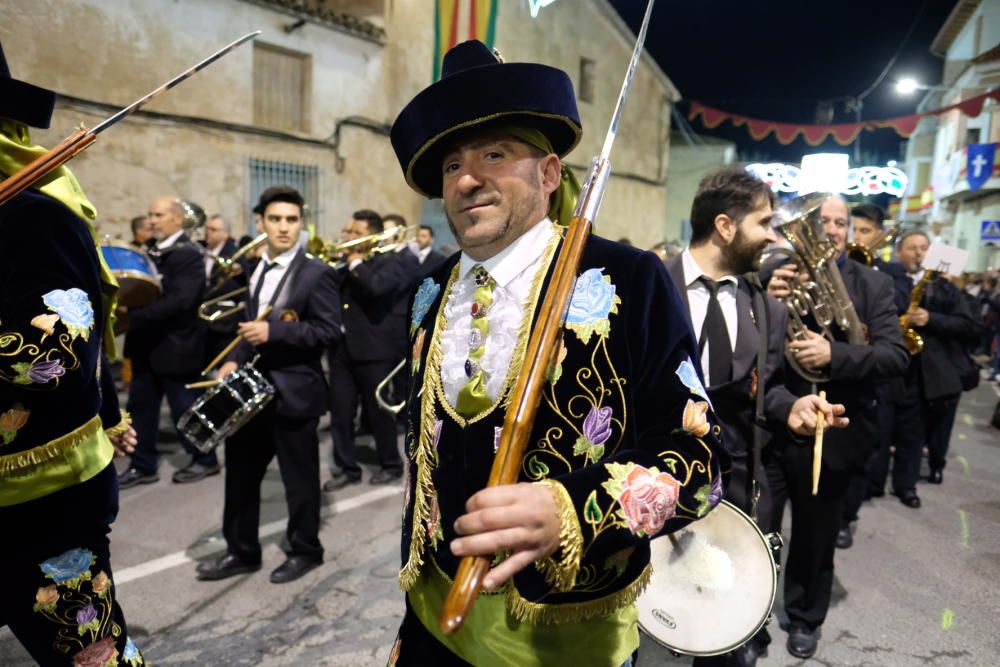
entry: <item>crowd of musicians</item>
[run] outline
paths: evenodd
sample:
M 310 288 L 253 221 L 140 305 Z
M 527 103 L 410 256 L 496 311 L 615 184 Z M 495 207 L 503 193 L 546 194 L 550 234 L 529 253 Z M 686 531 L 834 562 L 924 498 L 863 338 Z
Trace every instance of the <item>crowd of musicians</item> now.
M 432 229 L 422 226 L 411 241 L 403 218 L 362 208 L 349 217 L 334 244 L 311 238 L 303 195 L 281 184 L 263 191 L 254 209 L 256 240 L 234 243 L 226 217 L 208 216 L 199 241 L 189 227 L 193 205 L 174 194 L 154 198 L 132 224 L 133 244 L 154 263 L 161 294 L 147 305 L 113 305 L 96 245 L 92 209 L 68 170 L 41 190 L 25 192 L 0 209 L 0 240 L 25 252 L 0 265 L 5 351 L 0 357 L 0 434 L 4 458 L 0 521 L 36 538 L 30 548 L 2 556 L 6 572 L 25 572 L 0 584 L 0 616 L 42 665 L 90 652 L 109 664 L 142 664 L 113 593 L 106 534 L 116 509 L 110 451 L 130 456 L 116 483 L 122 490 L 159 481 L 160 417 L 164 396 L 176 425 L 206 389 L 251 365 L 274 386 L 274 398 L 218 450 L 201 448 L 177 431 L 190 462 L 171 475 L 175 484 L 190 484 L 226 470 L 222 527 L 227 550 L 197 567 L 197 578 L 215 581 L 262 568 L 259 528 L 262 479 L 276 457 L 289 509 L 283 561 L 269 575 L 276 584 L 295 580 L 322 564 L 321 497 L 364 481 L 356 439 L 360 428 L 372 435 L 376 463 L 367 482 L 405 485 L 400 585 L 406 592 L 406 613 L 389 662 L 400 665 L 533 664 L 635 665 L 639 646 L 634 603 L 649 579 L 649 541 L 699 520 L 725 499 L 751 516 L 764 533 L 781 533 L 785 508 L 791 505 L 783 595 L 789 653 L 804 659 L 814 655 L 831 601 L 836 548 L 848 549 L 865 500 L 890 493 L 915 510 L 924 456 L 930 483 L 941 484 L 960 395 L 980 380 L 970 353 L 990 337 L 980 315 L 996 308 L 987 286 L 965 291 L 923 263 L 932 239 L 919 228 L 899 234 L 888 262 L 878 252 L 887 233 L 882 209 L 831 196 L 798 213 L 779 203 L 767 185 L 735 165 L 705 176 L 692 202 L 690 245 L 667 259 L 594 236 L 582 241 L 575 282 L 533 422 L 517 484 L 485 487 L 494 455 L 510 436 L 503 417 L 521 375 L 531 372 L 525 351 L 570 240 L 564 236 L 581 186 L 562 160 L 583 134 L 571 82 L 562 70 L 528 63 L 504 63 L 478 42 L 467 42 L 446 55 L 441 79 L 412 100 L 393 125 L 392 142 L 407 182 L 422 196 L 441 197 L 460 252 L 447 257 L 435 250 Z M 463 631 L 447 633 L 436 623 L 462 557 L 498 555 L 482 584 L 505 594 L 481 596 Z M 824 264 L 797 253 L 773 253 L 781 222 L 798 220 L 813 215 L 833 251 Z M 46 127 L 45 101 L 26 96 L 26 112 L 4 121 L 3 174 L 14 173 L 31 145 L 27 126 Z M 126 326 L 122 372 L 131 424 L 119 413 L 109 365 L 100 352 L 112 311 Z M 826 284 L 832 310 L 848 313 L 847 324 L 788 308 L 809 281 Z M 695 664 L 753 665 L 771 642 L 766 627 L 741 646 Z M 57 536 L 37 529 L 39 511 L 61 517 L 96 498 L 105 503 Z M 319 420 L 329 412 L 332 443 L 331 479 L 320 480 Z M 76 473 L 55 469 L 49 458 L 92 445 Z M 390 379 L 388 391 L 405 404 L 399 419 L 376 399 Z M 12 487 L 12 465 L 36 475 L 30 485 Z M 228 317 L 206 317 L 206 303 L 232 307 Z M 847 252 L 851 242 L 867 247 L 871 262 Z M 485 82 L 475 100 L 465 93 L 470 81 Z

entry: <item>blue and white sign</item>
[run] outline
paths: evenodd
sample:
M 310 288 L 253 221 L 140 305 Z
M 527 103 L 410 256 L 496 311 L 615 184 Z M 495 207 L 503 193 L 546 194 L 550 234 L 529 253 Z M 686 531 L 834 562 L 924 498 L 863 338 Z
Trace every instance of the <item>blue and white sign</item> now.
M 985 220 L 981 222 L 980 241 L 982 242 L 1000 242 L 1000 220 Z
M 992 175 L 995 163 L 996 147 L 995 142 L 985 144 L 969 144 L 967 151 L 967 180 L 970 191 L 977 191 Z

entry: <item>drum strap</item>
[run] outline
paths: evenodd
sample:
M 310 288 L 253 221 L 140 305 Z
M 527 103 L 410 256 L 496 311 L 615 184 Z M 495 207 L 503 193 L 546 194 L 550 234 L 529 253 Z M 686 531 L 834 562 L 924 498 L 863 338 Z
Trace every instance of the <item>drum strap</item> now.
M 760 495 L 760 488 L 756 475 L 761 466 L 762 449 L 764 444 L 766 420 L 764 412 L 764 401 L 766 390 L 766 369 L 768 345 L 768 319 L 764 293 L 756 273 L 747 279 L 752 293 L 752 304 L 759 335 L 759 344 L 756 361 L 757 387 L 755 400 L 751 464 L 748 476 L 748 496 L 750 500 L 750 516 L 756 523 L 757 517 L 757 507 Z

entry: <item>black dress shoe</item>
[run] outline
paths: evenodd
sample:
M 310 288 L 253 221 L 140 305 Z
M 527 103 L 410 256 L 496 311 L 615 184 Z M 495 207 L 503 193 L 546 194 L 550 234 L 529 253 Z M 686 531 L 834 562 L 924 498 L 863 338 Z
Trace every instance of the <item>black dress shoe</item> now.
M 759 658 L 768 656 L 768 651 L 767 646 L 760 646 L 752 639 L 735 651 L 734 655 L 739 656 L 739 664 L 743 667 L 755 667 Z
M 361 483 L 361 476 L 349 475 L 344 473 L 334 474 L 332 479 L 325 481 L 322 487 L 322 492 L 331 492 L 340 490 L 352 485 Z
M 206 581 L 221 580 L 235 575 L 251 573 L 257 571 L 261 568 L 261 563 L 248 563 L 235 555 L 227 552 L 214 560 L 200 563 L 196 569 L 198 580 Z
M 397 471 L 382 469 L 373 474 L 369 481 L 370 485 L 382 485 L 391 484 L 402 477 L 402 470 Z
M 293 582 L 298 579 L 311 570 L 320 566 L 323 562 L 314 558 L 309 558 L 302 556 L 290 556 L 287 560 L 275 569 L 270 575 L 270 582 L 276 584 Z
M 900 491 L 893 490 L 893 495 L 897 496 L 902 504 L 908 507 L 916 509 L 921 507 L 921 502 L 915 490 L 909 489 Z
M 134 487 L 141 484 L 150 484 L 158 482 L 159 478 L 155 472 L 147 474 L 140 471 L 134 467 L 130 467 L 118 476 L 119 489 L 126 489 Z
M 847 549 L 851 547 L 853 543 L 853 536 L 850 527 L 843 527 L 838 532 L 836 540 L 836 547 L 840 549 Z
M 790 654 L 798 658 L 805 659 L 811 658 L 815 653 L 817 649 L 819 634 L 819 630 L 812 630 L 794 625 L 789 632 L 786 648 Z
M 928 481 L 933 484 L 942 484 L 943 480 L 943 471 L 940 469 L 931 469 L 928 477 Z
M 213 466 L 208 466 L 197 463 L 192 463 L 185 467 L 175 472 L 172 476 L 173 483 L 190 483 L 199 481 L 209 476 L 220 474 L 220 466 L 217 464 Z

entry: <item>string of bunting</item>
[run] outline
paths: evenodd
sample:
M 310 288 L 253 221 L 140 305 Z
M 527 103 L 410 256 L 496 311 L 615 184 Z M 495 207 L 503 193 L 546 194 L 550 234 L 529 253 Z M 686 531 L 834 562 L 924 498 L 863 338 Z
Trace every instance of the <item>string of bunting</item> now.
M 784 146 L 790 144 L 801 136 L 809 146 L 817 146 L 831 138 L 840 145 L 846 146 L 854 142 L 860 132 L 892 127 L 901 137 L 909 137 L 915 130 L 920 120 L 926 117 L 939 115 L 957 109 L 966 116 L 976 117 L 980 114 L 987 99 L 1000 103 L 1000 87 L 986 93 L 955 104 L 930 111 L 887 119 L 835 124 L 800 124 L 758 119 L 728 112 L 694 101 L 689 101 L 688 119 L 692 121 L 698 119 L 707 129 L 714 129 L 727 120 L 736 127 L 745 126 L 753 139 L 759 141 L 774 133 L 777 141 Z

